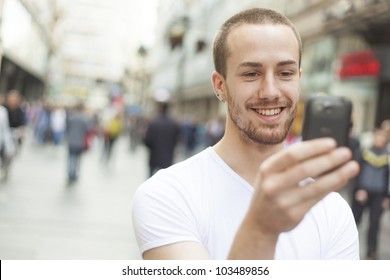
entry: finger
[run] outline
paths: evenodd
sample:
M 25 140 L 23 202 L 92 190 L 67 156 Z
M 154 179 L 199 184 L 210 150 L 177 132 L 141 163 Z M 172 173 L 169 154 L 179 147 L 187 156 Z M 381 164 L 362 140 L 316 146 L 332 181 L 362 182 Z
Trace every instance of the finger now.
M 329 171 L 334 169 L 339 166 L 345 163 L 352 158 L 352 153 L 348 148 L 342 147 L 316 157 L 310 158 L 295 165 L 288 169 L 283 172 L 279 173 L 276 179 L 277 180 L 286 187 L 295 186 L 301 181 L 305 179 L 310 177 L 314 178 Z
M 333 191 L 337 191 L 347 183 L 348 179 L 354 176 L 358 173 L 359 167 L 357 163 L 353 161 L 350 161 L 333 171 L 321 176 L 317 180 L 307 184 L 305 186 L 293 188 L 289 188 L 278 194 L 278 196 L 271 197 L 272 201 L 271 205 L 269 205 L 272 209 L 272 213 L 281 213 L 279 218 L 285 226 L 285 228 L 291 228 L 297 224 L 302 220 L 304 216 L 311 208 L 328 194 Z
M 290 166 L 298 163 L 306 159 L 328 152 L 336 147 L 336 143 L 334 139 L 330 138 L 321 138 L 297 143 L 284 150 L 281 151 L 273 155 L 263 162 L 260 168 L 266 173 L 271 172 L 279 172 L 285 169 Z
M 357 163 L 353 161 L 350 161 L 337 169 L 320 177 L 316 180 L 314 180 L 300 187 L 287 189 L 280 197 L 280 203 L 285 207 L 295 207 L 300 205 L 304 208 L 311 207 L 324 197 L 331 192 L 337 191 L 341 188 L 347 183 L 349 179 L 356 175 L 358 173 L 359 167 Z
M 306 201 L 312 206 L 328 194 L 332 192 L 338 191 L 347 184 L 348 180 L 352 178 L 358 174 L 359 170 L 359 166 L 357 162 L 353 161 L 349 161 L 333 171 L 319 177 L 314 181 L 303 186 L 297 189 L 296 195 L 302 197 L 296 201 L 297 205 L 301 201 Z

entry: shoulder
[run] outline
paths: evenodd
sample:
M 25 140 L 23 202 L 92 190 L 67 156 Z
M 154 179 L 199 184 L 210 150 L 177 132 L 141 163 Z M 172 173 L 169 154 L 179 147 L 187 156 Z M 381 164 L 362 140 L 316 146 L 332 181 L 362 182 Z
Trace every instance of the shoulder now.
M 133 209 L 134 213 L 138 213 L 142 216 L 144 212 L 155 213 L 152 215 L 161 215 L 162 211 L 173 212 L 181 211 L 183 213 L 183 208 L 191 212 L 199 207 L 202 203 L 204 196 L 208 194 L 209 184 L 205 183 L 213 172 L 212 167 L 211 153 L 209 148 L 197 154 L 182 162 L 175 164 L 168 168 L 160 170 L 153 176 L 141 184 L 136 191 L 133 200 Z
M 199 191 L 203 186 L 199 182 L 199 166 L 208 152 L 204 151 L 187 160 L 160 171 L 140 185 L 133 198 L 132 213 L 134 230 L 142 252 L 147 250 L 165 245 L 186 241 L 191 241 L 200 242 L 201 238 L 199 237 L 198 228 L 199 212 L 203 212 L 201 195 Z
M 334 192 L 329 194 L 312 208 L 310 215 L 314 224 L 317 229 L 317 233 L 321 241 L 321 258 L 326 259 L 359 259 L 359 241 L 357 227 L 350 207 L 346 200 L 338 193 Z
M 332 192 L 325 197 L 318 203 L 313 207 L 313 209 L 317 214 L 321 213 L 321 215 L 323 215 L 329 218 L 330 216 L 334 222 L 334 219 L 332 218 L 336 217 L 340 218 L 346 215 L 347 215 L 348 217 L 351 212 L 350 206 L 349 206 L 347 202 L 340 194 L 336 192 Z
M 337 260 L 344 259 L 359 259 L 359 241 L 357 228 L 351 210 L 349 206 L 339 193 L 330 193 L 319 202 L 311 208 L 299 225 L 291 231 L 281 236 L 281 241 L 279 245 L 277 253 L 281 259 L 285 258 L 292 259 L 300 258 L 307 259 L 333 259 Z
M 318 221 L 323 224 L 318 226 L 322 228 L 322 229 L 327 230 L 330 238 L 334 240 L 338 239 L 342 239 L 352 241 L 352 240 L 357 241 L 358 239 L 358 233 L 356 225 L 351 208 L 347 201 L 337 192 L 334 192 L 329 194 L 320 202 L 313 209 L 316 216 L 319 217 Z
M 348 203 L 340 194 L 336 192 L 332 192 L 326 196 L 320 201 L 315 205 L 312 208 L 307 215 L 307 220 L 312 222 L 323 236 L 326 236 L 331 239 L 337 235 L 341 235 L 345 232 L 348 232 L 349 237 L 351 241 L 355 236 L 357 239 L 357 230 L 355 222 L 351 208 Z
M 165 169 L 160 170 L 153 176 L 140 185 L 136 192 L 136 196 L 141 195 L 152 195 L 154 194 L 159 195 L 168 192 L 177 192 L 182 193 L 190 190 L 191 187 L 196 184 L 196 182 L 201 176 L 202 171 L 206 162 L 208 162 L 209 152 L 207 149 L 183 161 L 175 164 Z

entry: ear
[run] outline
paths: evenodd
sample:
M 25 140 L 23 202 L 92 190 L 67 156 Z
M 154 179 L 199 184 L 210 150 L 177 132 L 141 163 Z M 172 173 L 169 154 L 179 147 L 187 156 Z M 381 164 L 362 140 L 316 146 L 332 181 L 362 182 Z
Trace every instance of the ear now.
M 214 91 L 217 97 L 222 101 L 223 101 L 226 99 L 224 87 L 225 81 L 222 75 L 216 71 L 213 71 L 212 76 L 212 83 Z
M 303 77 L 302 76 L 302 68 L 300 68 L 299 71 L 299 78 Z

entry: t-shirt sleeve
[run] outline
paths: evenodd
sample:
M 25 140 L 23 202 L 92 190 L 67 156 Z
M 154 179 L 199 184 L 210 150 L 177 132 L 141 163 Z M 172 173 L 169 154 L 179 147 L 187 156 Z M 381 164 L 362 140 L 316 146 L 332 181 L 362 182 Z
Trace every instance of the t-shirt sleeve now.
M 200 242 L 200 240 L 196 225 L 196 220 L 192 212 L 191 199 L 182 186 L 171 178 L 154 176 L 141 185 L 136 192 L 133 201 L 133 209 L 132 213 L 134 229 L 138 244 L 140 248 L 141 254 L 150 249 L 170 244 L 187 241 L 191 241 Z

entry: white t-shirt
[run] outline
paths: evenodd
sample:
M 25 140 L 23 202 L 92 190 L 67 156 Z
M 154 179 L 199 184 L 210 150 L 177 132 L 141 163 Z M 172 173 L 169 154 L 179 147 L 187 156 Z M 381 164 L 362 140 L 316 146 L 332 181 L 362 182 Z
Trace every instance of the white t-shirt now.
M 170 244 L 187 241 L 198 242 L 203 245 L 213 259 L 226 259 L 236 232 L 249 206 L 253 192 L 253 187 L 232 170 L 216 153 L 210 146 L 209 148 L 182 162 L 160 171 L 141 185 L 136 192 L 133 203 L 133 223 L 136 236 L 142 253 L 150 249 Z M 358 233 L 350 207 L 338 193 L 331 193 L 313 207 L 293 230 L 280 235 L 276 245 L 275 259 L 359 259 L 359 250 Z

